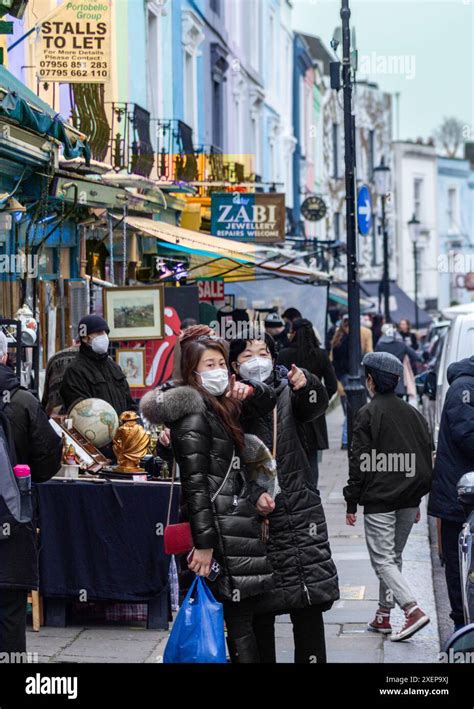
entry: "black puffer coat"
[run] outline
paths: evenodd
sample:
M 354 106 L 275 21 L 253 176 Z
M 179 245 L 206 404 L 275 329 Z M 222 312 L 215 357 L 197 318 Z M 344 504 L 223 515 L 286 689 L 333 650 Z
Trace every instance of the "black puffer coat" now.
M 320 348 L 314 353 L 312 366 L 307 365 L 307 369 L 324 382 L 329 400 L 330 400 L 337 390 L 337 378 L 332 364 L 327 353 L 324 349 Z M 318 450 L 325 450 L 329 448 L 328 434 L 327 430 L 326 417 L 322 414 L 304 426 L 305 439 L 308 450 L 311 452 Z M 291 365 L 294 364 L 299 367 L 306 366 L 304 362 L 299 361 L 296 343 L 290 343 L 290 346 L 280 351 L 278 355 L 278 364 L 285 366 L 287 370 L 291 370 Z
M 149 392 L 141 401 L 141 411 L 146 419 L 153 423 L 164 423 L 170 428 L 172 448 L 179 468 L 183 499 L 191 527 L 194 544 L 197 549 L 213 549 L 216 560 L 221 564 L 223 571 L 215 582 L 210 582 L 210 586 L 218 599 L 239 600 L 265 592 L 273 586 L 272 571 L 266 555 L 266 548 L 260 539 L 261 531 L 260 518 L 255 507 L 243 493 L 245 480 L 236 450 L 233 464 L 234 443 L 228 433 L 200 393 L 190 386 L 177 386 L 165 390 Z M 210 498 L 224 485 L 213 503 Z
M 292 609 L 313 605 L 321 605 L 327 611 L 339 597 L 337 571 L 331 556 L 325 516 L 320 497 L 312 482 L 312 475 L 304 444 L 303 425 L 324 413 L 328 405 L 326 389 L 315 375 L 303 370 L 308 380 L 307 387 L 294 392 L 287 380 L 275 372 L 273 382 L 277 397 L 277 460 L 278 478 L 281 491 L 275 499 L 276 507 L 269 517 L 270 531 L 268 545 L 268 557 L 274 570 L 275 588 L 258 600 L 258 611 L 265 612 L 287 613 Z M 246 432 L 256 434 L 272 451 L 273 437 L 273 415 L 269 415 L 246 422 Z M 250 497 L 255 502 L 263 490 L 254 484 Z

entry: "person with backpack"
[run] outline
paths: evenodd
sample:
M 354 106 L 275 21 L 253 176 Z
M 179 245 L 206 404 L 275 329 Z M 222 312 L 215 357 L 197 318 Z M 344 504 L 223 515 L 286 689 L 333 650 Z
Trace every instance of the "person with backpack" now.
M 62 441 L 52 427 L 37 398 L 22 386 L 10 367 L 6 366 L 8 342 L 4 334 L 0 332 L 0 452 L 0 475 L 6 476 L 9 468 L 19 464 L 29 465 L 32 481 L 38 483 L 48 481 L 61 467 Z M 27 522 L 17 521 L 10 513 L 4 497 L 0 494 L 0 590 L 0 653 L 20 653 L 26 651 L 26 615 L 28 591 L 38 589 L 38 557 L 35 525 L 32 520 Z M 4 477 L 0 490 L 9 491 Z M 11 476 L 12 484 L 16 484 Z

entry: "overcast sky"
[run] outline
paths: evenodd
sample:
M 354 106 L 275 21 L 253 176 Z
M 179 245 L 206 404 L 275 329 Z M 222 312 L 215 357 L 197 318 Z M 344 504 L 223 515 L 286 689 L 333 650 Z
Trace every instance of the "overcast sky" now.
M 351 20 L 355 26 L 360 65 L 359 78 L 369 78 L 375 81 L 387 92 L 400 93 L 400 139 L 428 138 L 446 116 L 455 116 L 464 122 L 468 139 L 474 140 L 474 0 L 351 0 Z M 319 36 L 328 46 L 336 26 L 340 22 L 340 0 L 293 0 L 293 26 L 295 30 Z

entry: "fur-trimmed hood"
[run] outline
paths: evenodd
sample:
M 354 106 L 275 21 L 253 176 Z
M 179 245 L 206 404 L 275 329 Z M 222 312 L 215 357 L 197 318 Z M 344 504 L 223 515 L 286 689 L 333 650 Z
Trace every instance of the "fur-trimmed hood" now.
M 206 412 L 206 405 L 204 399 L 198 391 L 190 386 L 185 385 L 181 386 L 171 387 L 167 389 L 155 389 L 147 393 L 142 399 L 140 403 L 140 409 L 141 413 L 146 420 L 153 424 L 171 423 L 178 420 L 186 415 Z

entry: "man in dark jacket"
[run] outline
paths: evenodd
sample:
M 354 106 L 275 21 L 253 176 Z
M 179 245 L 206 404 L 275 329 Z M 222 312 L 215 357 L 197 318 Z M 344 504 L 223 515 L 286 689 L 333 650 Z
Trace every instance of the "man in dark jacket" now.
M 275 499 L 273 511 L 264 507 L 265 491 L 256 483 L 252 483 L 249 498 L 269 520 L 268 557 L 274 569 L 275 589 L 261 595 L 258 616 L 254 625 L 262 662 L 275 662 L 275 615 L 289 613 L 292 621 L 295 641 L 295 662 L 302 663 L 326 661 L 323 615 L 339 597 L 337 572 L 331 554 L 324 511 L 318 491 L 315 487 L 306 449 L 303 426 L 324 413 L 329 405 L 326 389 L 315 375 L 293 365 L 289 371 L 276 364 L 276 352 L 272 338 L 267 335 L 264 340 L 233 339 L 230 346 L 229 361 L 234 371 L 244 379 L 251 373 L 274 388 L 277 398 L 276 410 L 264 416 L 243 421 L 244 430 L 259 437 L 271 451 L 275 450 L 280 491 Z
M 406 355 L 408 357 L 414 374 L 416 373 L 416 364 L 420 359 L 418 355 L 402 338 L 396 330 L 394 326 L 390 324 L 385 324 L 382 329 L 383 334 L 379 339 L 375 347 L 375 352 L 387 352 L 395 356 L 402 364 Z M 395 391 L 396 395 L 400 396 L 404 396 L 406 392 L 406 388 L 404 384 L 403 372 Z
M 352 527 L 356 522 L 357 505 L 363 506 L 366 541 L 372 566 L 380 582 L 379 606 L 375 619 L 367 626 L 370 631 L 391 634 L 390 613 L 396 602 L 405 612 L 405 622 L 401 631 L 391 636 L 391 640 L 398 641 L 409 638 L 429 622 L 429 618 L 418 606 L 409 585 L 401 572 L 403 551 L 414 523 L 419 521 L 419 505 L 422 498 L 430 489 L 432 470 L 432 450 L 431 437 L 425 419 L 416 409 L 395 395 L 398 380 L 403 374 L 403 366 L 393 354 L 383 352 L 364 355 L 362 363 L 365 368 L 368 389 L 373 399 L 358 411 L 355 419 L 352 446 L 349 462 L 349 481 L 343 492 L 347 505 L 346 523 Z
M 60 388 L 60 395 L 67 409 L 80 400 L 91 398 L 98 398 L 106 401 L 114 408 L 118 416 L 125 410 L 137 410 L 137 406 L 132 398 L 127 380 L 121 368 L 108 354 L 109 341 L 108 336 L 110 330 L 106 321 L 99 316 L 91 314 L 82 318 L 78 327 L 78 335 L 81 342 L 78 355 L 66 369 Z
M 465 517 L 457 498 L 457 483 L 464 474 L 474 470 L 474 355 L 449 366 L 447 372 L 447 379 L 450 386 L 447 392 L 441 419 L 432 490 L 430 495 L 428 511 L 433 516 L 441 519 L 441 540 L 449 598 L 452 611 L 450 615 L 457 629 L 464 624 L 458 549 L 459 536 Z
M 33 482 L 44 482 L 51 478 L 60 468 L 62 447 L 61 438 L 55 433 L 38 401 L 32 394 L 22 387 L 11 369 L 5 365 L 7 357 L 7 345 L 5 336 L 0 332 L 0 403 L 5 405 L 2 412 L 9 430 L 11 449 L 9 454 L 13 464 L 24 464 L 29 465 Z M 33 523 L 15 523 L 10 524 L 10 532 L 7 537 L 0 539 L 0 652 L 17 653 L 26 651 L 26 612 L 27 592 L 38 588 L 38 558 L 35 527 Z

